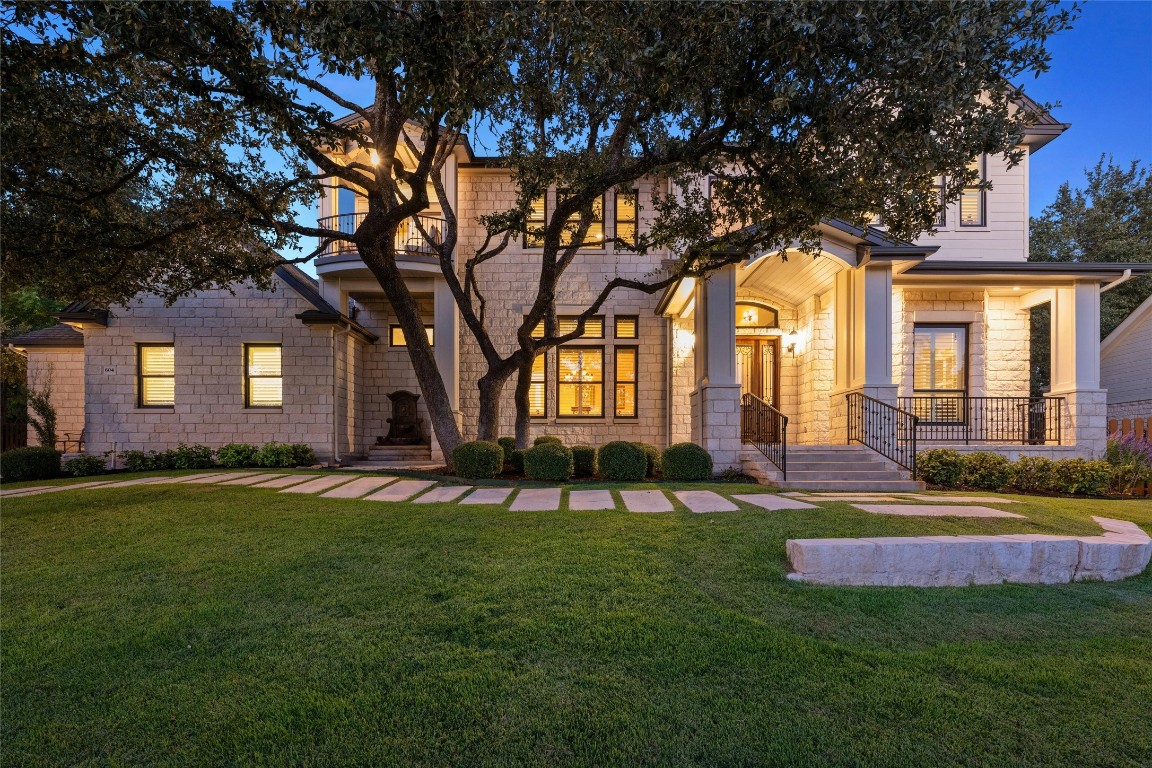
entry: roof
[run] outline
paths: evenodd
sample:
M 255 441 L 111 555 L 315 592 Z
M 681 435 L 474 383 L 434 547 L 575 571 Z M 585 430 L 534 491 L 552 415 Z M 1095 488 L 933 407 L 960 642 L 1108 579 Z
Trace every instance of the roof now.
M 927 260 L 906 270 L 902 275 L 909 276 L 948 275 L 969 275 L 978 274 L 1016 276 L 1062 276 L 1110 281 L 1123 276 L 1128 269 L 1134 274 L 1152 273 L 1152 263 L 1057 262 L 1033 262 L 977 260 Z
M 109 314 L 107 308 L 99 308 L 90 300 L 74 302 L 58 313 L 53 313 L 54 317 L 66 323 L 86 323 L 107 326 Z
M 1029 97 L 1021 91 L 1017 91 L 1016 100 L 1020 107 L 1035 118 L 1033 124 L 1026 129 L 1024 137 L 1032 152 L 1036 151 L 1071 127 L 1071 124 L 1059 122 L 1037 102 Z
M 1105 337 L 1101 344 L 1101 352 L 1124 336 L 1130 331 L 1139 326 L 1142 321 L 1152 323 L 1152 295 L 1150 295 L 1117 326 L 1114 330 Z
M 85 345 L 83 333 L 71 326 L 63 323 L 59 323 L 53 326 L 25 333 L 6 341 L 8 345 L 20 348 L 81 348 Z
M 294 264 L 284 262 L 276 268 L 274 274 L 314 307 L 295 316 L 306 325 L 331 325 L 343 328 L 368 342 L 373 343 L 379 339 L 377 335 L 357 323 L 334 307 L 321 296 L 317 282 Z

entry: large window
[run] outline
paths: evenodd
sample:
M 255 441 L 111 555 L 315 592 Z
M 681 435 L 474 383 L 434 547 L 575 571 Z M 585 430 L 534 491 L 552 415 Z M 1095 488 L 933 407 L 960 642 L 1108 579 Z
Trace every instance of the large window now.
M 919 418 L 931 422 L 962 422 L 965 415 L 964 400 L 967 394 L 968 378 L 968 326 L 944 325 L 916 325 L 914 332 L 914 358 L 913 367 L 914 411 Z
M 157 407 L 170 407 L 174 405 L 174 346 L 170 344 L 137 344 L 137 405 L 142 408 Z
M 616 248 L 635 248 L 638 226 L 638 191 L 634 190 L 626 193 L 619 192 L 615 193 L 615 237 L 626 242 L 629 245 L 623 246 L 617 243 Z
M 604 417 L 603 399 L 604 382 L 603 377 L 604 347 L 559 347 L 558 352 L 557 379 L 558 385 L 558 416 L 562 418 L 581 418 Z
M 529 404 L 530 418 L 545 418 L 547 414 L 546 407 L 547 357 L 546 353 L 542 352 L 534 358 L 529 393 Z
M 615 355 L 614 375 L 615 379 L 615 416 L 622 418 L 636 418 L 637 411 L 638 351 L 636 347 L 629 347 L 617 346 L 614 351 Z
M 986 226 L 986 198 L 984 189 L 976 185 L 965 186 L 960 199 L 960 227 L 981 227 Z M 986 179 L 986 171 L 985 158 L 981 157 L 971 162 L 969 168 L 978 172 L 978 184 Z
M 282 347 L 277 344 L 246 344 L 245 349 L 245 408 L 282 407 L 283 380 L 282 375 Z
M 547 212 L 545 195 L 542 195 L 532 200 L 526 223 L 528 232 L 524 235 L 524 248 L 538 248 L 543 246 L 543 230 L 546 226 Z
M 604 249 L 604 199 L 602 195 L 592 203 L 592 221 L 589 225 L 580 248 L 588 249 Z M 561 246 L 571 245 L 580 221 L 581 215 L 579 211 L 570 216 L 561 235 Z

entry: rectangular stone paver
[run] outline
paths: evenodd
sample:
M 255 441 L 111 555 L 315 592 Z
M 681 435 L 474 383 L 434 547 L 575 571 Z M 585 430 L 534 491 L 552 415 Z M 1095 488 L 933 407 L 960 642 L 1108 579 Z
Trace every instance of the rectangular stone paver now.
M 46 485 L 41 486 L 30 486 L 13 489 L 0 490 L 0 498 L 11 496 L 19 495 L 36 491 L 54 488 L 56 486 Z
M 466 492 L 471 490 L 472 486 L 443 486 L 429 491 L 418 498 L 414 499 L 413 503 L 421 504 L 434 503 L 444 503 L 453 501 Z
M 260 488 L 275 489 L 285 488 L 311 479 L 315 479 L 318 475 L 286 475 L 279 478 L 260 483 L 252 487 Z
M 238 476 L 231 473 L 222 473 L 218 472 L 207 472 L 171 478 L 172 482 L 179 483 L 190 483 L 202 480 L 208 478 L 215 478 L 219 480 L 223 480 L 228 478 Z
M 163 482 L 170 482 L 172 478 L 162 477 L 147 477 L 108 483 L 104 483 L 99 487 L 108 488 L 114 488 L 127 487 L 145 484 L 153 484 Z
M 183 478 L 179 481 L 194 484 L 211 484 L 221 482 L 230 479 L 234 479 L 251 476 L 257 474 L 256 472 L 235 472 L 231 473 L 218 473 L 205 475 L 194 478 Z
M 508 497 L 512 493 L 512 488 L 479 488 L 458 503 L 468 505 L 490 504 L 495 505 L 503 504 Z
M 793 497 L 804 501 L 830 503 L 837 502 L 850 502 L 854 501 L 865 502 L 908 502 L 904 498 L 896 496 L 863 494 L 859 495 L 837 494 L 831 494 L 827 495 L 813 495 L 797 496 Z
M 723 497 L 711 491 L 678 491 L 673 494 L 694 513 L 707 513 L 716 512 L 739 511 L 739 507 Z
M 285 488 L 279 491 L 281 493 L 295 493 L 300 494 L 317 493 L 337 485 L 353 480 L 355 478 L 345 475 L 324 475 L 304 483 Z
M 224 480 L 218 483 L 220 485 L 239 485 L 241 486 L 250 485 L 286 476 L 282 473 L 271 473 L 269 474 L 260 474 L 244 477 Z
M 673 510 L 673 506 L 661 490 L 646 490 L 644 491 L 620 491 L 620 496 L 629 512 L 646 513 L 669 512 Z
M 615 509 L 615 503 L 609 490 L 577 490 L 569 492 L 568 501 L 569 510 L 582 511 Z
M 320 494 L 321 498 L 330 498 L 353 499 L 358 498 L 396 480 L 396 477 L 377 476 L 379 477 L 360 477 L 349 483 Z
M 920 516 L 937 517 L 950 516 L 984 518 L 1002 517 L 1011 518 L 1023 518 L 1023 515 L 980 506 L 950 505 L 901 504 L 893 505 L 851 504 L 857 508 L 870 513 L 903 516 Z
M 996 497 L 982 496 L 944 495 L 912 494 L 898 494 L 903 498 L 911 498 L 919 501 L 977 503 L 990 503 L 1011 504 L 1020 503 L 1016 500 L 1004 499 Z
M 365 500 L 390 502 L 400 502 L 434 485 L 434 481 L 404 480 L 391 485 L 366 497 Z
M 510 506 L 511 511 L 550 511 L 559 509 L 561 492 L 559 488 L 546 488 L 542 489 L 521 489 Z
M 33 496 L 50 493 L 79 489 L 94 488 L 110 484 L 110 481 L 104 480 L 102 481 L 93 481 L 63 485 L 45 486 L 23 489 L 24 493 L 12 493 L 7 497 L 16 498 L 27 496 Z
M 757 493 L 755 494 L 733 494 L 732 499 L 761 507 L 770 511 L 800 509 L 820 509 L 817 506 L 790 498 L 784 498 L 783 494 L 779 495 L 766 493 Z

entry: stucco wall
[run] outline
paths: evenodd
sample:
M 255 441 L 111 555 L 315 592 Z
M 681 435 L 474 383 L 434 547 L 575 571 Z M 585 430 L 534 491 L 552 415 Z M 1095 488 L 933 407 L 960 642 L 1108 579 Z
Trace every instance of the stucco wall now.
M 51 387 L 51 402 L 56 409 L 57 425 L 57 437 L 59 441 L 68 441 L 68 451 L 77 451 L 76 443 L 84 426 L 84 404 L 85 400 L 84 371 L 84 348 L 72 348 L 31 348 L 27 350 L 27 371 L 29 387 L 38 389 L 47 385 Z M 39 441 L 34 429 L 28 425 L 28 445 L 38 445 Z

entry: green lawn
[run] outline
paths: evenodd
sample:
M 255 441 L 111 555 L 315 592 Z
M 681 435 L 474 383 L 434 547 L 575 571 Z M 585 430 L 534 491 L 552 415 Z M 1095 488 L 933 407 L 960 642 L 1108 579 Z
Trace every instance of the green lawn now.
M 795 537 L 1030 532 L 1095 533 L 1092 513 L 1134 521 L 1152 532 L 1152 501 L 1033 500 L 1011 507 L 1030 519 L 944 520 L 874 516 L 840 503 L 812 511 L 642 515 L 614 512 L 518 513 L 483 507 L 397 505 L 321 499 L 247 488 L 147 486 L 81 491 L 2 501 L 0 760 L 6 765 L 564 765 L 1147 766 L 1152 764 L 1152 574 L 1117 583 L 944 589 L 820 587 L 786 582 L 785 540 Z M 756 487 L 723 485 L 719 492 L 756 492 Z

